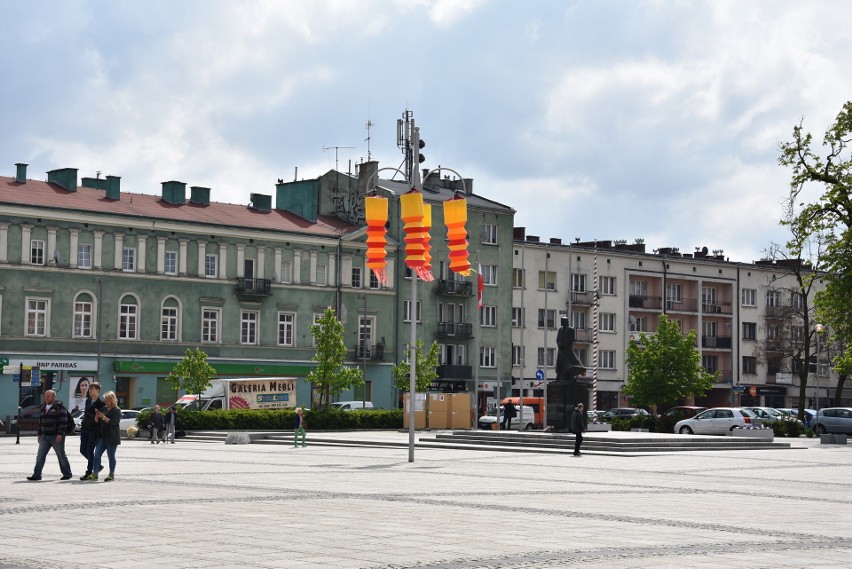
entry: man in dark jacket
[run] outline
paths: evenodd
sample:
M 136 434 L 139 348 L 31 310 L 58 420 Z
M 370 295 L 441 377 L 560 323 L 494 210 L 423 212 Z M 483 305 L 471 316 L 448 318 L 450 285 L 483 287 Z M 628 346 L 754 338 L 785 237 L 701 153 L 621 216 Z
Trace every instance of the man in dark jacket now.
M 517 409 L 511 401 L 506 401 L 508 402 L 504 405 L 503 414 L 503 420 L 501 426 L 503 430 L 507 430 L 511 429 L 511 420 L 517 416 Z
M 586 420 L 583 411 L 584 411 L 584 407 L 583 403 L 578 403 L 575 407 L 570 421 L 571 432 L 575 435 L 574 456 L 580 456 L 581 454 L 580 450 L 583 438 L 582 433 L 587 429 Z
M 80 452 L 87 460 L 87 466 L 85 475 L 80 478 L 85 481 L 92 472 L 95 448 L 98 436 L 98 425 L 95 419 L 96 411 L 104 411 L 105 404 L 100 397 L 101 386 L 97 381 L 90 385 L 85 403 L 83 417 L 82 415 L 80 434 Z
M 44 393 L 44 402 L 40 409 L 38 432 L 38 439 L 39 447 L 33 475 L 26 478 L 32 481 L 41 480 L 42 472 L 49 450 L 53 448 L 57 456 L 62 474 L 61 480 L 69 480 L 72 476 L 71 468 L 64 447 L 66 429 L 68 422 L 72 420 L 67 410 L 61 401 L 57 401 L 55 391 L 49 390 Z
M 149 428 L 150 432 L 150 444 L 159 443 L 163 436 L 164 422 L 163 415 L 161 414 L 159 405 L 155 405 L 150 418 Z

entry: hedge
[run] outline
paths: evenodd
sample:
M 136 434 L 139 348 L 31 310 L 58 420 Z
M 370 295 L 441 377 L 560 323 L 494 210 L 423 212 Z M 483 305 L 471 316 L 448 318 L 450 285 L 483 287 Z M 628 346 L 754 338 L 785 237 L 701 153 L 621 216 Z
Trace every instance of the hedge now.
M 260 410 L 234 409 L 230 410 L 196 411 L 179 410 L 176 429 L 185 431 L 200 430 L 293 430 L 295 413 L 293 409 Z M 403 409 L 383 410 L 366 410 L 344 411 L 333 408 L 327 408 L 322 410 L 309 410 L 304 413 L 308 429 L 315 430 L 391 429 L 403 429 Z M 141 429 L 147 429 L 151 412 L 146 410 L 140 413 L 137 418 L 137 426 Z

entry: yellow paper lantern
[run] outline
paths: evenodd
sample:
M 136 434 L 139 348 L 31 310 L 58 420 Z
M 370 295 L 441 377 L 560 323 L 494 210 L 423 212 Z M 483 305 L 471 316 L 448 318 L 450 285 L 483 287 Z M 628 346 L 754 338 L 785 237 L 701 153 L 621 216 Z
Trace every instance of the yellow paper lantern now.
M 388 200 L 384 197 L 374 195 L 365 197 L 365 214 L 367 226 L 367 267 L 372 270 L 381 285 L 387 286 L 386 259 L 386 225 L 388 217 Z
M 447 229 L 450 269 L 454 272 L 466 276 L 471 274 L 471 266 L 469 260 L 467 233 L 465 227 L 467 219 L 466 199 L 458 192 L 452 199 L 443 202 L 445 224 Z

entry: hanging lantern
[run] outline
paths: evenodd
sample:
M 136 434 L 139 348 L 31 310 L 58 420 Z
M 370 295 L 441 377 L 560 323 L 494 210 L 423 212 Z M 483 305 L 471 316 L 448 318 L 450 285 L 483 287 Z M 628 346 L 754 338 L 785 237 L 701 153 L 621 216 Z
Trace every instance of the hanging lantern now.
M 401 218 L 404 222 L 406 259 L 405 264 L 422 279 L 429 281 L 434 280 L 431 274 L 426 268 L 426 248 L 429 238 L 428 231 L 423 222 L 424 216 L 424 206 L 422 193 L 414 188 L 400 197 L 401 207 Z
M 388 217 L 388 199 L 377 195 L 367 195 L 365 199 L 365 212 L 367 227 L 367 266 L 375 275 L 379 283 L 383 286 L 387 286 L 386 259 L 386 225 Z
M 450 261 L 449 268 L 454 272 L 466 276 L 471 274 L 471 266 L 469 260 L 467 233 L 465 227 L 467 219 L 466 200 L 458 191 L 455 196 L 449 200 L 443 202 L 444 212 L 444 219 L 447 230 L 448 246 L 449 252 L 448 256 Z

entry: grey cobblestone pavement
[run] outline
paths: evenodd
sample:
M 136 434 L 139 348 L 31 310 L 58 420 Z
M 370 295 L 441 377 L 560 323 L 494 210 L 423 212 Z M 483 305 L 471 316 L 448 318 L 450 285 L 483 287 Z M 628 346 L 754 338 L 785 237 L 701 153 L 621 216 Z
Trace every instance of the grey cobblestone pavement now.
M 576 567 L 712 567 L 787 568 L 852 566 L 852 446 L 820 446 L 817 440 L 799 440 L 793 449 L 775 450 L 670 453 L 629 456 L 506 453 L 489 450 L 417 449 L 412 464 L 406 448 L 310 446 L 304 449 L 285 445 L 236 445 L 181 441 L 174 445 L 151 445 L 145 441 L 126 441 L 119 447 L 116 482 L 81 482 L 82 459 L 74 447 L 79 439 L 69 438 L 68 452 L 76 477 L 61 483 L 56 457 L 49 455 L 42 482 L 28 482 L 36 455 L 36 438 L 0 437 L 0 567 L 79 568 L 224 567 L 500 569 Z M 407 441 L 407 432 L 371 433 L 376 442 Z

